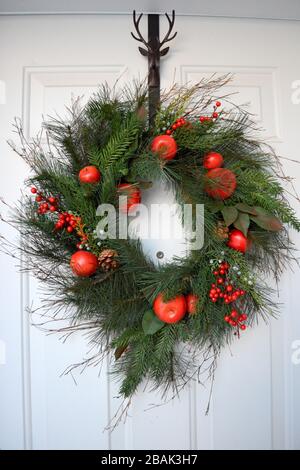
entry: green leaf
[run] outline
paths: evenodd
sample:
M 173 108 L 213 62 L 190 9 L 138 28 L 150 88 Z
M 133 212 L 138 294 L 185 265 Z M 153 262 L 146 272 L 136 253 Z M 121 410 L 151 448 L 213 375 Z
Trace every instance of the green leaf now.
M 207 209 L 208 208 L 210 212 L 214 214 L 222 210 L 224 206 L 224 204 L 220 202 L 210 202 L 206 203 L 206 205 Z
M 255 207 L 252 207 L 247 204 L 243 203 L 239 203 L 235 206 L 239 211 L 254 215 L 257 215 L 257 211 L 256 211 Z
M 165 324 L 165 323 L 158 319 L 152 310 L 148 310 L 143 316 L 142 325 L 143 330 L 146 335 L 152 335 L 154 334 L 162 328 Z
M 263 208 L 259 206 L 255 206 L 256 213 L 255 215 L 267 216 L 271 216 L 273 215 L 268 212 L 268 211 Z
M 237 209 L 234 207 L 224 207 L 221 211 L 226 225 L 227 227 L 231 225 L 238 217 L 239 214 L 238 213 Z
M 246 236 L 247 236 L 248 230 L 250 223 L 250 218 L 248 214 L 240 212 L 238 217 L 236 221 L 234 222 L 234 226 L 239 230 Z
M 276 232 L 282 230 L 283 226 L 280 220 L 276 217 L 272 215 L 267 213 L 268 214 L 259 214 L 256 216 L 251 216 L 251 220 L 255 223 L 260 227 L 266 230 Z

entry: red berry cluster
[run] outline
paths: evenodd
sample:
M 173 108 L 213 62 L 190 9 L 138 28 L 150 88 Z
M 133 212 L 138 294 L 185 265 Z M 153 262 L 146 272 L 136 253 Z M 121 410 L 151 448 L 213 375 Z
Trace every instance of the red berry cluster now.
M 212 119 L 216 119 L 220 116 L 219 115 L 217 111 L 217 108 L 221 106 L 221 102 L 219 101 L 217 101 L 214 106 L 212 115 L 210 116 L 200 116 L 199 120 L 200 120 L 201 123 L 206 122 L 212 121 Z
M 72 233 L 75 229 L 77 235 L 80 239 L 80 243 L 79 241 L 75 246 L 79 249 L 83 249 L 84 247 L 88 248 L 88 235 L 84 231 L 84 225 L 80 216 L 76 216 L 70 213 L 66 212 L 59 215 L 59 219 L 55 226 L 56 230 L 66 229 L 68 233 Z
M 58 202 L 56 198 L 52 196 L 50 197 L 46 197 L 41 193 L 34 187 L 31 188 L 31 193 L 36 195 L 36 200 L 39 204 L 38 211 L 39 214 L 45 214 L 50 211 L 51 212 L 56 212 L 58 211 L 57 202 Z
M 172 124 L 171 128 L 166 131 L 166 135 L 170 135 L 177 129 L 185 125 L 187 121 L 182 117 L 180 118 L 179 118 Z
M 68 233 L 72 233 L 76 230 L 76 233 L 80 239 L 80 241 L 76 246 L 81 249 L 85 246 L 88 246 L 88 236 L 84 232 L 84 225 L 82 221 L 81 217 L 75 215 L 68 212 L 61 212 L 58 206 L 58 202 L 57 198 L 53 197 L 46 197 L 41 193 L 34 187 L 31 188 L 31 193 L 36 195 L 36 201 L 39 203 L 38 214 L 45 214 L 50 211 L 51 212 L 58 212 L 58 219 L 55 225 L 55 230 L 61 230 L 65 229 Z
M 225 316 L 224 319 L 227 323 L 233 327 L 237 327 L 237 328 L 242 330 L 243 332 L 246 328 L 246 326 L 244 323 L 247 319 L 247 315 L 243 313 L 244 314 L 239 314 L 236 310 L 232 310 L 230 314 L 230 315 Z
M 80 249 L 84 248 L 84 246 L 88 247 L 88 235 L 84 231 L 84 226 L 81 217 L 75 215 L 68 212 L 64 212 L 59 214 L 59 219 L 55 225 L 55 230 L 60 230 L 65 229 L 69 234 L 75 231 L 80 240 L 76 245 L 77 248 Z
M 58 230 L 66 229 L 67 233 L 72 233 L 75 229 L 78 223 L 78 217 L 73 215 L 73 214 L 66 212 L 64 212 L 59 214 L 59 218 L 55 225 L 55 229 Z
M 237 300 L 241 296 L 245 294 L 245 291 L 241 289 L 235 289 L 233 285 L 228 281 L 228 271 L 230 267 L 229 263 L 222 261 L 219 266 L 219 269 L 213 271 L 214 276 L 216 276 L 216 282 L 212 283 L 210 291 L 209 296 L 212 302 L 217 302 L 219 298 L 223 299 L 224 303 L 228 304 Z

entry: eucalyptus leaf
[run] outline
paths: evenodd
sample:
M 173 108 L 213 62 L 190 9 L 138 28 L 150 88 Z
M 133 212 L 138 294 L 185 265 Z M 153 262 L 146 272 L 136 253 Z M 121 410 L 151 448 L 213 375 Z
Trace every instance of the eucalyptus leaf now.
M 152 335 L 154 334 L 162 328 L 165 324 L 165 323 L 158 319 L 152 310 L 148 310 L 144 315 L 142 321 L 142 326 L 143 330 L 146 335 Z
M 239 230 L 245 235 L 246 238 L 248 231 L 248 230 L 250 223 L 250 218 L 248 214 L 240 212 L 238 217 L 236 221 L 234 222 L 234 226 Z
M 258 206 L 254 206 L 255 211 L 256 209 L 256 214 L 254 215 L 268 215 L 266 216 L 272 215 L 269 212 L 262 207 Z
M 276 217 L 270 214 L 260 214 L 256 216 L 251 216 L 251 220 L 255 223 L 260 227 L 266 230 L 276 232 L 282 230 L 283 226 L 280 220 Z
M 237 209 L 234 207 L 226 207 L 226 206 L 221 210 L 224 220 L 225 224 L 227 227 L 231 225 L 237 219 L 239 214 Z
M 275 216 L 263 208 L 259 206 L 254 207 L 257 213 L 257 217 L 251 217 L 251 219 L 254 222 L 263 229 L 276 232 L 282 230 L 283 226 L 280 220 Z
M 258 215 L 257 214 L 256 208 L 248 205 L 249 204 L 241 203 L 237 203 L 235 207 L 240 211 L 246 213 L 254 215 Z

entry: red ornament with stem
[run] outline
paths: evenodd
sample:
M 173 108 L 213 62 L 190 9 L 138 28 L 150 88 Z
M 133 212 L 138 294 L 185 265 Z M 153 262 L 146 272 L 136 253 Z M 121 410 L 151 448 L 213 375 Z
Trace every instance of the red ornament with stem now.
M 161 159 L 165 160 L 169 160 L 173 159 L 176 155 L 177 151 L 177 145 L 175 139 L 169 135 L 159 135 L 154 138 L 151 145 L 151 149 L 153 152 L 158 154 Z
M 180 295 L 168 301 L 163 301 L 163 294 L 159 294 L 155 299 L 153 305 L 153 310 L 157 317 L 162 321 L 166 323 L 176 323 L 180 321 L 185 315 L 187 310 L 186 300 L 184 296 Z

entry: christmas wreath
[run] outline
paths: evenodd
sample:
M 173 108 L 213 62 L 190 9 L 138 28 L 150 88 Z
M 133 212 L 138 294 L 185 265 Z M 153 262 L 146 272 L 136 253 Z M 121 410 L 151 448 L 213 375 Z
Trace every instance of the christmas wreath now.
M 203 360 L 199 360 L 199 351 L 211 359 L 211 374 L 221 348 L 261 318 L 266 319 L 277 311 L 269 284 L 264 282 L 272 274 L 276 279 L 294 257 L 286 226 L 300 230 L 300 222 L 286 199 L 280 180 L 285 180 L 280 160 L 269 147 L 253 138 L 255 127 L 248 113 L 234 105 L 228 110 L 229 97 L 222 96 L 222 87 L 229 77 L 201 81 L 195 86 L 173 88 L 163 96 L 153 127 L 148 126 L 147 95 L 143 84 L 124 90 L 119 94 L 105 86 L 82 107 L 77 100 L 69 110 L 69 116 L 64 119 L 53 119 L 45 123 L 47 149 L 41 138 L 27 143 L 19 121 L 16 126 L 21 139 L 21 149 L 14 148 L 30 166 L 32 173 L 28 181 L 29 189 L 13 220 L 22 234 L 21 252 L 27 256 L 26 267 L 47 285 L 47 306 L 54 316 L 59 312 L 71 322 L 70 330 L 81 329 L 90 332 L 90 339 L 96 350 L 100 361 L 106 353 L 114 352 L 112 371 L 122 376 L 120 394 L 130 398 L 144 379 L 166 391 L 170 386 L 177 391 L 198 374 Z M 127 196 L 119 211 L 131 214 L 142 200 L 143 189 L 154 181 L 160 181 L 172 189 L 179 204 L 204 204 L 204 246 L 198 250 L 191 250 L 186 258 L 175 258 L 172 262 L 157 265 L 144 253 L 139 239 L 109 238 L 103 229 L 99 235 L 97 208 L 102 203 L 117 205 L 120 195 Z

